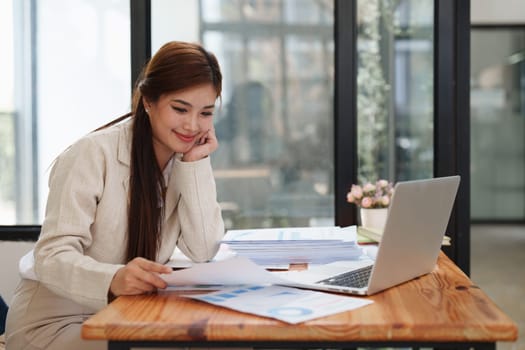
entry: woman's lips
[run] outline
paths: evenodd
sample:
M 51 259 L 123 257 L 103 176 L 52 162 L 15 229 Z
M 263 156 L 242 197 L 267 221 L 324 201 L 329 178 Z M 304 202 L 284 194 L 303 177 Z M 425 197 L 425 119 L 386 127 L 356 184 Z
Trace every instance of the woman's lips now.
M 184 142 L 185 142 L 189 143 L 194 141 L 195 137 L 194 135 L 186 135 L 179 133 L 175 131 L 174 132 L 178 138 Z

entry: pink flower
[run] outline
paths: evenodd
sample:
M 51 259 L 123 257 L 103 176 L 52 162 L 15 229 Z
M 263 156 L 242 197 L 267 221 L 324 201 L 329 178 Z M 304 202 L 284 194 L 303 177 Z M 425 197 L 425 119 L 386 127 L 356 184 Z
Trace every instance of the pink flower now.
M 347 202 L 351 203 L 355 203 L 355 199 L 353 195 L 352 196 L 352 192 L 348 192 L 347 197 Z
M 363 192 L 366 193 L 374 192 L 376 190 L 376 186 L 370 183 L 366 183 L 363 187 Z
M 388 185 L 389 184 L 387 180 L 382 179 L 377 182 L 377 183 L 380 188 L 386 188 Z
M 364 197 L 362 201 L 361 202 L 361 206 L 364 208 L 368 208 L 372 207 L 373 203 L 373 202 L 372 198 L 368 197 Z
M 390 197 L 387 195 L 385 195 L 381 197 L 381 203 L 383 207 L 388 207 L 388 206 L 390 203 Z
M 356 200 L 361 199 L 363 195 L 363 192 L 361 186 L 357 185 L 352 185 L 351 192 L 351 193 Z

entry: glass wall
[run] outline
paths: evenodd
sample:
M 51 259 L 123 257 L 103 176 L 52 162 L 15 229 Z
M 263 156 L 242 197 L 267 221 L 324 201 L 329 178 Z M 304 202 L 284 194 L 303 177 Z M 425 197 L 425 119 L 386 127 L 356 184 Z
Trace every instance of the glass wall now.
M 152 0 L 152 47 L 154 51 L 168 40 L 200 41 L 218 56 L 224 73 L 222 105 L 216 116 L 216 128 L 221 146 L 212 159 L 227 227 L 253 227 L 331 225 L 334 219 L 333 108 L 334 66 L 334 1 L 306 0 Z M 2 35 L 25 40 L 6 40 L 5 67 L 19 66 L 5 72 L 14 72 L 13 77 L 1 81 L 0 120 L 1 224 L 40 224 L 47 191 L 48 170 L 53 159 L 74 140 L 101 124 L 129 110 L 129 1 L 75 0 L 67 2 L 48 0 L 34 9 L 27 8 L 30 1 L 13 2 L 14 7 L 1 8 L 2 26 L 12 22 L 11 31 L 2 31 Z M 358 0 L 358 133 L 359 177 L 361 181 L 385 178 L 395 181 L 433 176 L 433 53 L 434 9 L 432 0 Z M 21 47 L 14 45 L 21 42 L 27 43 Z
M 382 178 L 394 181 L 433 177 L 433 123 L 434 117 L 433 102 L 433 60 L 434 2 L 430 0 L 358 0 L 358 83 L 357 109 L 358 113 L 358 177 L 360 182 L 373 181 Z
M 471 34 L 471 201 L 471 216 L 473 220 L 512 220 L 521 221 L 525 220 L 525 27 L 482 27 L 472 29 Z
M 14 14 L 12 1 L 0 1 L 0 53 L 0 88 L 0 224 L 11 224 L 15 223 L 16 212 L 15 203 L 15 136 L 14 85 Z
M 130 104 L 130 37 L 129 0 L 73 0 L 65 2 L 58 0 L 38 2 L 37 8 L 31 8 L 32 1 L 2 1 L 0 7 L 1 40 L 0 87 L 0 225 L 41 225 L 47 194 L 47 181 L 52 160 L 72 142 L 102 124 L 128 111 Z
M 333 88 L 334 66 L 333 19 L 334 6 L 332 1 L 303 0 L 299 1 L 281 0 L 261 1 L 227 0 L 176 1 L 152 0 L 152 43 L 154 48 L 160 46 L 159 36 L 166 40 L 189 40 L 202 42 L 205 47 L 216 54 L 220 62 L 224 77 L 222 107 L 216 115 L 215 125 L 220 147 L 212 156 L 218 192 L 227 228 L 289 226 L 334 225 L 333 177 Z

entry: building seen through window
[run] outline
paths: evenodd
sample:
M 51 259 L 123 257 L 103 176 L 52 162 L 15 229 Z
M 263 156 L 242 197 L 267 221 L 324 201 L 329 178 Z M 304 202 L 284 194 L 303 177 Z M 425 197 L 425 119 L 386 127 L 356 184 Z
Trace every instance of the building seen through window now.
M 216 118 L 216 129 L 220 144 L 219 150 L 212 156 L 219 198 L 222 204 L 227 227 L 254 227 L 332 225 L 334 220 L 333 165 L 333 75 L 334 63 L 333 25 L 333 1 L 274 1 L 202 1 L 199 34 L 205 46 L 217 54 L 223 70 L 224 88 L 222 107 Z
M 379 0 L 375 1 L 359 0 L 357 4 L 358 26 L 357 44 L 358 56 L 357 106 L 358 144 L 358 177 L 361 182 L 374 181 L 381 178 L 395 182 L 403 180 L 433 177 L 433 134 L 434 112 L 433 58 L 434 2 L 430 0 L 419 1 L 413 0 Z

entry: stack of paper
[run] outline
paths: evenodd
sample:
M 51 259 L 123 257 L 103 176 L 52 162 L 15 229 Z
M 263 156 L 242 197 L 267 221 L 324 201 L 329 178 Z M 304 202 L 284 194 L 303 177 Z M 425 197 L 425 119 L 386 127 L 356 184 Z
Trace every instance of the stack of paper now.
M 355 225 L 346 228 L 334 227 L 303 227 L 281 228 L 238 230 L 229 230 L 224 237 L 222 242 L 226 244 L 240 256 L 244 256 L 263 266 L 275 266 L 299 263 L 323 264 L 335 261 L 356 259 L 363 255 L 362 249 L 357 244 L 356 239 L 357 235 Z

